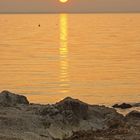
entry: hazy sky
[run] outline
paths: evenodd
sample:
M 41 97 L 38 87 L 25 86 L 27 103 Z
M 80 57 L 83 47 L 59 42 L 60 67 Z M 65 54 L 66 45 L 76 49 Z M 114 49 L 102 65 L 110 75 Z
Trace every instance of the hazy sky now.
M 0 12 L 140 12 L 140 0 L 69 0 L 69 2 L 65 4 L 62 4 L 58 1 L 60 0 L 0 0 Z

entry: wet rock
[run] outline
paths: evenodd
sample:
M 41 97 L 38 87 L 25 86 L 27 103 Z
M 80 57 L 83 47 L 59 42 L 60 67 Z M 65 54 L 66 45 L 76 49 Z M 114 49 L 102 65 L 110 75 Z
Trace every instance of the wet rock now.
M 120 104 L 116 104 L 111 107 L 115 108 L 126 109 L 134 107 L 132 105 L 124 103 L 121 104 L 119 105 Z
M 15 94 L 8 91 L 2 91 L 0 94 L 0 105 L 7 106 L 13 106 L 19 104 L 24 104 L 28 105 L 29 103 L 29 102 L 25 96 Z

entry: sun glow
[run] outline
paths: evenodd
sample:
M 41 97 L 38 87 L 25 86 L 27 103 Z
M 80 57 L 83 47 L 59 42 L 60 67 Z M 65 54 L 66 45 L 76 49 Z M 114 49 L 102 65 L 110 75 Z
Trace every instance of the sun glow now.
M 61 3 L 65 3 L 69 1 L 67 0 L 59 0 Z

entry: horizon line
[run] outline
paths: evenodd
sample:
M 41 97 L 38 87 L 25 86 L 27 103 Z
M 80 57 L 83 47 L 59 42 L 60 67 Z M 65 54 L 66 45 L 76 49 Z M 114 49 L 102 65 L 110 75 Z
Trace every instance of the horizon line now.
M 117 14 L 121 13 L 119 14 L 124 13 L 126 14 L 129 13 L 127 14 L 131 13 L 135 13 L 139 14 L 140 12 L 140 11 L 119 11 L 121 12 L 117 11 L 114 11 L 110 12 L 112 11 L 108 11 L 104 12 L 106 11 L 102 11 L 100 12 L 0 12 L 0 14 L 99 14 L 97 13 L 101 14 L 99 13 L 104 14 L 110 14 L 108 13 L 112 14 L 111 13 L 115 14 L 116 12 L 116 14 L 119 13 Z

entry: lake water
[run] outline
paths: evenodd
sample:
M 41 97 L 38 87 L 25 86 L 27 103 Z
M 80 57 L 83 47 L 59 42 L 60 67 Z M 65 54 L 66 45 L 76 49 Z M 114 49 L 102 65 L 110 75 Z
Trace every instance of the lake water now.
M 140 14 L 37 14 L 30 15 L 18 14 L 13 15 L 11 14 L 1 14 L 0 17 L 0 89 L 1 91 L 5 89 L 13 92 L 22 94 L 27 96 L 31 102 L 42 103 L 54 103 L 67 96 L 77 98 L 92 104 L 112 104 L 118 102 L 140 102 Z

